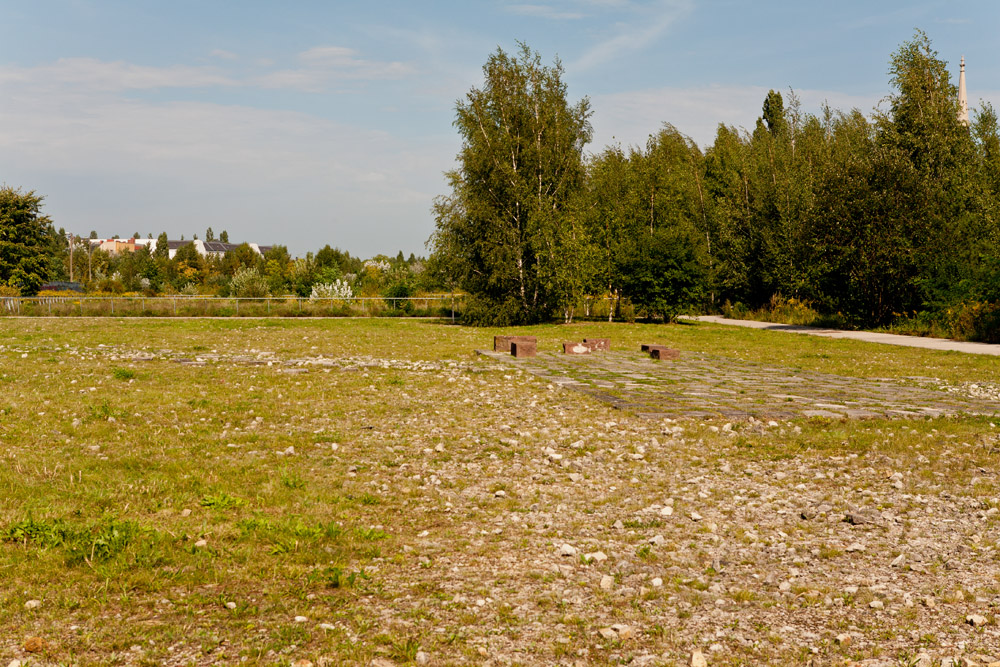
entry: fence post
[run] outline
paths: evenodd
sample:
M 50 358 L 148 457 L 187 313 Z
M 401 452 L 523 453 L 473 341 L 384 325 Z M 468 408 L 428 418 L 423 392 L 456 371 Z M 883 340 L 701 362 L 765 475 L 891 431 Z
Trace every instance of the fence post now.
M 455 320 L 455 304 L 454 295 L 452 292 L 451 297 L 451 320 L 453 324 Z
M 270 313 L 270 297 L 269 297 L 267 298 L 266 299 L 266 310 L 268 317 Z
M 173 313 L 176 318 L 177 313 L 177 309 L 176 298 L 175 296 L 172 300 L 173 304 Z
M 110 300 L 111 314 L 112 315 L 114 315 L 114 301 L 113 296 Z
M 239 315 L 239 298 L 237 297 L 235 298 L 234 298 L 236 313 L 237 318 Z

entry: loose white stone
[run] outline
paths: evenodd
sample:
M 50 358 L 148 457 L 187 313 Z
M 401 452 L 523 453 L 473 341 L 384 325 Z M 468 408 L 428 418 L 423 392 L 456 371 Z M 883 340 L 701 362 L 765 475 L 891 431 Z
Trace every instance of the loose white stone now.
M 652 586 L 657 588 L 662 586 L 663 582 L 662 578 L 658 577 L 656 577 L 652 579 L 651 584 Z
M 699 650 L 694 650 L 691 656 L 690 663 L 690 667 L 707 667 L 707 661 L 703 653 Z
M 237 608 L 237 604 L 235 602 L 229 601 L 231 602 L 227 602 L 225 606 L 229 609 L 231 610 L 235 610 Z
M 302 623 L 308 621 L 308 618 L 304 616 L 295 616 L 293 620 L 297 623 Z
M 602 590 L 609 591 L 613 589 L 614 583 L 614 577 L 608 575 L 604 575 L 601 579 L 600 583 L 600 587 Z
M 194 545 L 195 548 L 202 548 L 207 547 L 207 542 L 205 539 L 201 539 L 197 541 L 196 541 Z
M 326 631 L 332 631 L 336 629 L 336 626 L 333 625 L 328 623 L 321 623 L 319 626 L 320 629 Z
M 42 605 L 42 601 L 35 599 L 24 602 L 24 608 L 28 610 L 32 610 L 38 608 Z
M 559 549 L 559 554 L 562 556 L 574 556 L 579 552 L 576 548 L 571 545 L 567 544 L 562 544 Z

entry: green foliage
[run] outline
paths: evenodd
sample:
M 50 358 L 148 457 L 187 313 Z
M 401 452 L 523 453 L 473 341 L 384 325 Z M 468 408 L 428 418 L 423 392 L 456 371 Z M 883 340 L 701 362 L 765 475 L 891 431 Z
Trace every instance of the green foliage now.
M 572 199 L 582 190 L 584 174 L 582 150 L 591 137 L 589 102 L 585 99 L 573 106 L 567 100 L 561 63 L 543 67 L 540 56 L 523 43 L 515 57 L 499 49 L 489 57 L 483 69 L 485 78 L 483 88 L 473 88 L 457 106 L 455 122 L 463 141 L 458 168 L 447 175 L 453 194 L 438 199 L 434 206 L 437 229 L 430 243 L 447 268 L 445 272 L 472 296 L 472 304 L 465 317 L 495 324 L 546 320 L 564 301 L 574 269 L 575 241 L 582 233 L 570 212 Z
M 363 570 L 347 572 L 342 568 L 338 566 L 333 566 L 322 569 L 322 577 L 326 585 L 330 588 L 338 589 L 345 588 L 353 588 L 358 582 L 362 581 L 369 580 L 370 576 Z
M 623 294 L 636 305 L 644 308 L 649 317 L 671 321 L 685 312 L 697 309 L 704 300 L 706 278 L 704 264 L 698 252 L 698 237 L 679 228 L 666 228 L 655 231 L 623 265 Z
M 26 192 L 10 187 L 0 187 L 0 283 L 15 287 L 24 295 L 28 296 L 36 294 L 41 285 L 52 276 L 53 272 L 48 260 L 63 244 L 62 239 L 57 238 L 50 219 L 41 213 L 42 197 L 31 191 Z
M 230 282 L 230 295 L 239 298 L 263 298 L 269 296 L 269 289 L 267 280 L 259 274 L 256 268 L 242 268 L 237 271 Z
M 246 504 L 244 500 L 230 495 L 223 491 L 216 494 L 206 496 L 202 498 L 199 504 L 203 507 L 219 510 L 225 510 L 240 507 Z
M 42 550 L 61 549 L 65 552 L 67 565 L 71 566 L 86 563 L 91 565 L 111 560 L 131 552 L 148 548 L 150 543 L 162 540 L 159 534 L 133 521 L 106 518 L 89 526 L 74 526 L 63 521 L 50 519 L 38 521 L 29 517 L 0 530 L 0 542 L 19 543 Z

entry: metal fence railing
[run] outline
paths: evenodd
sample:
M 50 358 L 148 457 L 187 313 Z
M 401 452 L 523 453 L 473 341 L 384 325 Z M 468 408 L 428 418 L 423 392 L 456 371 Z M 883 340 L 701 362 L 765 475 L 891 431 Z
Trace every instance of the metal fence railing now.
M 197 316 L 238 317 L 258 316 L 293 317 L 302 316 L 325 317 L 374 316 L 429 316 L 454 318 L 463 310 L 465 294 L 441 294 L 416 297 L 374 297 L 328 298 L 316 299 L 291 296 L 281 297 L 246 298 L 178 295 L 152 297 L 138 296 L 83 296 L 0 297 L 0 316 L 110 316 L 183 317 Z

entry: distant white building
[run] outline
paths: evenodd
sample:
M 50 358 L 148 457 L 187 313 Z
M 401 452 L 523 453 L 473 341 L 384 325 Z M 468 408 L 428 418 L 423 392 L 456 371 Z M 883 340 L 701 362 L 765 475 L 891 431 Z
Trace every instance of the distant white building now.
M 241 244 L 225 243 L 217 241 L 205 241 L 197 239 L 194 240 L 168 240 L 168 258 L 173 259 L 180 248 L 192 243 L 200 256 L 222 258 L 226 253 L 238 248 Z M 134 252 L 143 247 L 149 247 L 151 252 L 155 250 L 157 239 L 141 239 L 131 238 L 126 240 L 118 239 L 89 239 L 92 249 L 100 249 L 114 255 L 124 252 Z M 262 256 L 274 246 L 264 246 L 254 243 L 246 244 L 259 255 Z

